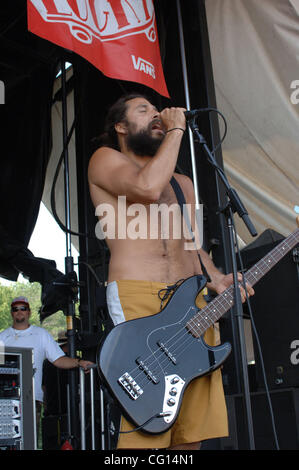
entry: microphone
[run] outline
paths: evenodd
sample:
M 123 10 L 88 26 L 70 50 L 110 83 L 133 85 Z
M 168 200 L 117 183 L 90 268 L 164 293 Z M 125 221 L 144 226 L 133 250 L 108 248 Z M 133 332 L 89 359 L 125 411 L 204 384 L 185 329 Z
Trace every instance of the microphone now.
M 201 113 L 204 112 L 211 111 L 214 109 L 212 108 L 202 108 L 200 109 L 191 110 L 187 111 L 184 111 L 185 117 L 187 121 L 188 121 L 196 117 Z

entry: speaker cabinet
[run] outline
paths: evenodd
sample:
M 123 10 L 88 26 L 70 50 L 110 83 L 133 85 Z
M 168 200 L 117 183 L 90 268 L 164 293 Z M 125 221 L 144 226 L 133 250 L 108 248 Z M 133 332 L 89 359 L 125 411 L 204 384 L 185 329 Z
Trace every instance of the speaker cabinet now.
M 270 396 L 272 405 L 279 448 L 281 450 L 299 450 L 299 389 L 285 389 L 281 390 L 270 391 Z M 276 450 L 276 446 L 267 396 L 265 392 L 257 392 L 251 394 L 251 400 L 255 449 L 258 450 Z M 220 439 L 221 443 L 220 448 L 224 450 L 245 450 L 249 448 L 247 430 L 245 426 L 243 397 L 240 395 L 230 395 L 226 396 L 229 420 L 229 437 Z
M 254 321 L 257 330 L 262 352 L 269 389 L 274 389 L 294 387 L 299 387 L 299 285 L 298 266 L 295 262 L 292 250 L 265 276 L 255 286 L 255 295 L 250 298 Z M 278 242 L 242 251 L 244 263 L 247 269 L 268 253 Z M 255 338 L 253 336 L 254 351 L 256 367 L 256 377 L 258 389 L 265 389 L 261 366 L 261 362 Z M 246 312 L 246 305 L 243 310 Z

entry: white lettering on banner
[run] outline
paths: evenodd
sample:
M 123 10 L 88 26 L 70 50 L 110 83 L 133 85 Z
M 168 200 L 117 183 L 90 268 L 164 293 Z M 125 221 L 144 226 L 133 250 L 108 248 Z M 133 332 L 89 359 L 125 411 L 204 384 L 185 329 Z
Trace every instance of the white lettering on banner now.
M 134 55 L 131 55 L 133 63 L 134 69 L 145 73 L 151 76 L 155 79 L 155 68 L 151 63 L 140 57 L 139 57 L 136 59 Z
M 294 350 L 291 354 L 290 358 L 290 362 L 294 365 L 298 365 L 299 363 L 299 340 L 293 340 L 290 346 L 291 349 L 295 349 Z
M 156 42 L 156 34 L 154 26 L 155 13 L 154 12 L 153 0 L 63 0 L 30 0 L 45 22 L 64 23 L 68 25 L 71 33 L 78 41 L 88 44 L 92 43 L 93 36 L 101 41 L 113 41 L 128 36 L 142 34 L 146 34 L 147 38 L 152 42 Z

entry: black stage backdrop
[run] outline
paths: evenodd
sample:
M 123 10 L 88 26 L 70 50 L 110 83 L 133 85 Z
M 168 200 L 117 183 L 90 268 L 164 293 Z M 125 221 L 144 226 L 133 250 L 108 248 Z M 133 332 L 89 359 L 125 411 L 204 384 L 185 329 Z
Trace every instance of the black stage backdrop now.
M 51 147 L 51 110 L 52 90 L 57 61 L 57 48 L 27 32 L 26 4 L 25 0 L 15 0 L 11 2 L 1 2 L 0 9 L 0 78 L 5 84 L 5 104 L 0 106 L 1 118 L 1 155 L 0 188 L 1 213 L 0 230 L 0 274 L 10 280 L 16 280 L 20 270 L 14 256 L 23 251 L 25 256 L 31 256 L 26 250 L 37 219 Z

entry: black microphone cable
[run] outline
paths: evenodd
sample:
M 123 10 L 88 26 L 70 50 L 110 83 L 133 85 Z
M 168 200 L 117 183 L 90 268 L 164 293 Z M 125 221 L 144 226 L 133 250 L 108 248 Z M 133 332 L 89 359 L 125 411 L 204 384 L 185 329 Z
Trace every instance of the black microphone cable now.
M 192 119 L 195 120 L 195 118 L 198 118 L 201 112 L 205 113 L 208 112 L 208 113 L 213 112 L 219 114 L 223 121 L 224 125 L 224 131 L 219 143 L 210 151 L 214 155 L 219 148 L 221 146 L 225 139 L 227 134 L 227 128 L 228 128 L 226 119 L 224 115 L 216 108 L 210 107 L 206 108 L 203 108 L 198 110 L 198 115 L 196 116 L 196 115 L 191 118 Z M 185 114 L 187 123 L 190 119 L 188 116 L 188 113 L 192 113 L 192 111 L 186 111 Z

